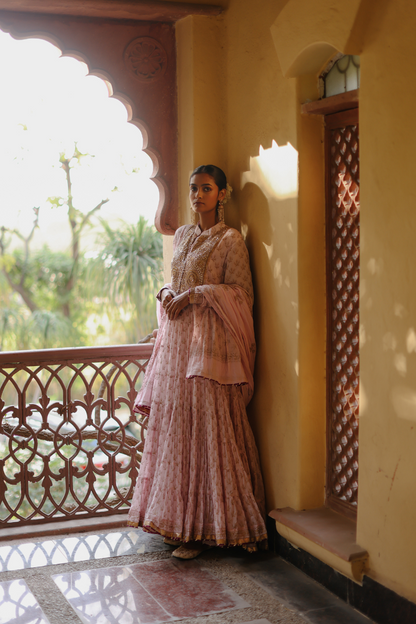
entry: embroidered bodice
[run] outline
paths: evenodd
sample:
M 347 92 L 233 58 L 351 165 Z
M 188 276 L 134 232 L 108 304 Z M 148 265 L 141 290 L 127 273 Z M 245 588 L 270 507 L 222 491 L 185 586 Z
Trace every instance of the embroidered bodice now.
M 203 284 L 207 263 L 212 253 L 226 233 L 230 228 L 223 223 L 218 223 L 209 230 L 202 232 L 198 226 L 190 226 L 184 234 L 174 253 L 171 267 L 172 271 L 172 289 L 178 294 L 187 290 Z

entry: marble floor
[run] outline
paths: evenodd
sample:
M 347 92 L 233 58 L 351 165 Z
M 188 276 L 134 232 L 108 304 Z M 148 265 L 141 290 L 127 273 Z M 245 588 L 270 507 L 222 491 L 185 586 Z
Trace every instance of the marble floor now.
M 146 554 L 151 552 L 172 551 L 171 547 L 164 544 L 160 537 L 135 530 L 128 530 L 100 533 L 82 533 L 75 536 L 69 536 L 52 540 L 48 539 L 41 541 L 26 541 L 0 546 L 0 572 L 6 571 L 40 567 L 63 563 L 101 559 L 126 555 Z
M 361 615 L 285 561 L 272 554 L 249 555 L 241 549 L 213 549 L 204 553 L 197 560 L 183 561 L 171 557 L 172 547 L 165 545 L 161 537 L 126 528 L 98 533 L 85 533 L 55 538 L 13 541 L 0 545 L 0 624 L 155 624 L 185 620 L 187 624 L 302 624 L 306 622 L 325 624 L 369 624 L 370 620 Z

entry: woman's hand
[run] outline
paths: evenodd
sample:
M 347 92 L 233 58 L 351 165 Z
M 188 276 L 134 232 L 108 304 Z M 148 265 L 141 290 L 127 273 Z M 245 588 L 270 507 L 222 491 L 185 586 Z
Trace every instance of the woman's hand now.
M 176 293 L 172 290 L 168 288 L 166 288 L 162 290 L 160 298 L 161 302 L 163 308 L 166 309 L 166 305 L 176 296 Z
M 174 320 L 178 317 L 180 313 L 188 304 L 188 291 L 186 291 L 176 296 L 170 300 L 164 307 L 169 319 L 170 320 Z

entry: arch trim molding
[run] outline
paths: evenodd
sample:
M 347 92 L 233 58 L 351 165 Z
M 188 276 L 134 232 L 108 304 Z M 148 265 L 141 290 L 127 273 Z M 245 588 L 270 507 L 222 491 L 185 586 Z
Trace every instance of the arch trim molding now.
M 276 19 L 271 28 L 271 33 L 284 77 L 295 77 L 306 74 L 317 74 L 336 52 L 360 54 L 361 50 L 347 51 L 355 27 L 362 0 L 306 0 L 289 0 Z M 355 46 L 360 44 L 355 40 Z
M 176 87 L 176 50 L 174 25 L 152 22 L 133 22 L 125 23 L 94 19 L 5 12 L 0 10 L 0 27 L 17 39 L 30 38 L 42 38 L 57 46 L 65 56 L 72 56 L 86 63 L 90 75 L 94 75 L 106 81 L 111 96 L 121 101 L 127 109 L 128 121 L 139 128 L 143 136 L 143 149 L 151 158 L 153 165 L 152 179 L 159 189 L 159 203 L 155 219 L 156 228 L 164 235 L 173 235 L 178 226 L 177 98 Z M 163 52 L 163 66 L 156 79 L 140 80 L 125 62 L 125 51 L 138 40 L 158 42 Z

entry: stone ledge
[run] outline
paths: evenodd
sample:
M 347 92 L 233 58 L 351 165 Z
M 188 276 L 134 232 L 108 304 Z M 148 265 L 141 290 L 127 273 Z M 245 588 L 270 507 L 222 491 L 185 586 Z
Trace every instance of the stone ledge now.
M 298 511 L 289 508 L 274 510 L 268 514 L 276 521 L 276 531 L 297 548 L 301 548 L 356 582 L 361 583 L 368 559 L 368 553 L 355 542 L 356 530 L 355 522 L 325 507 L 317 509 Z

